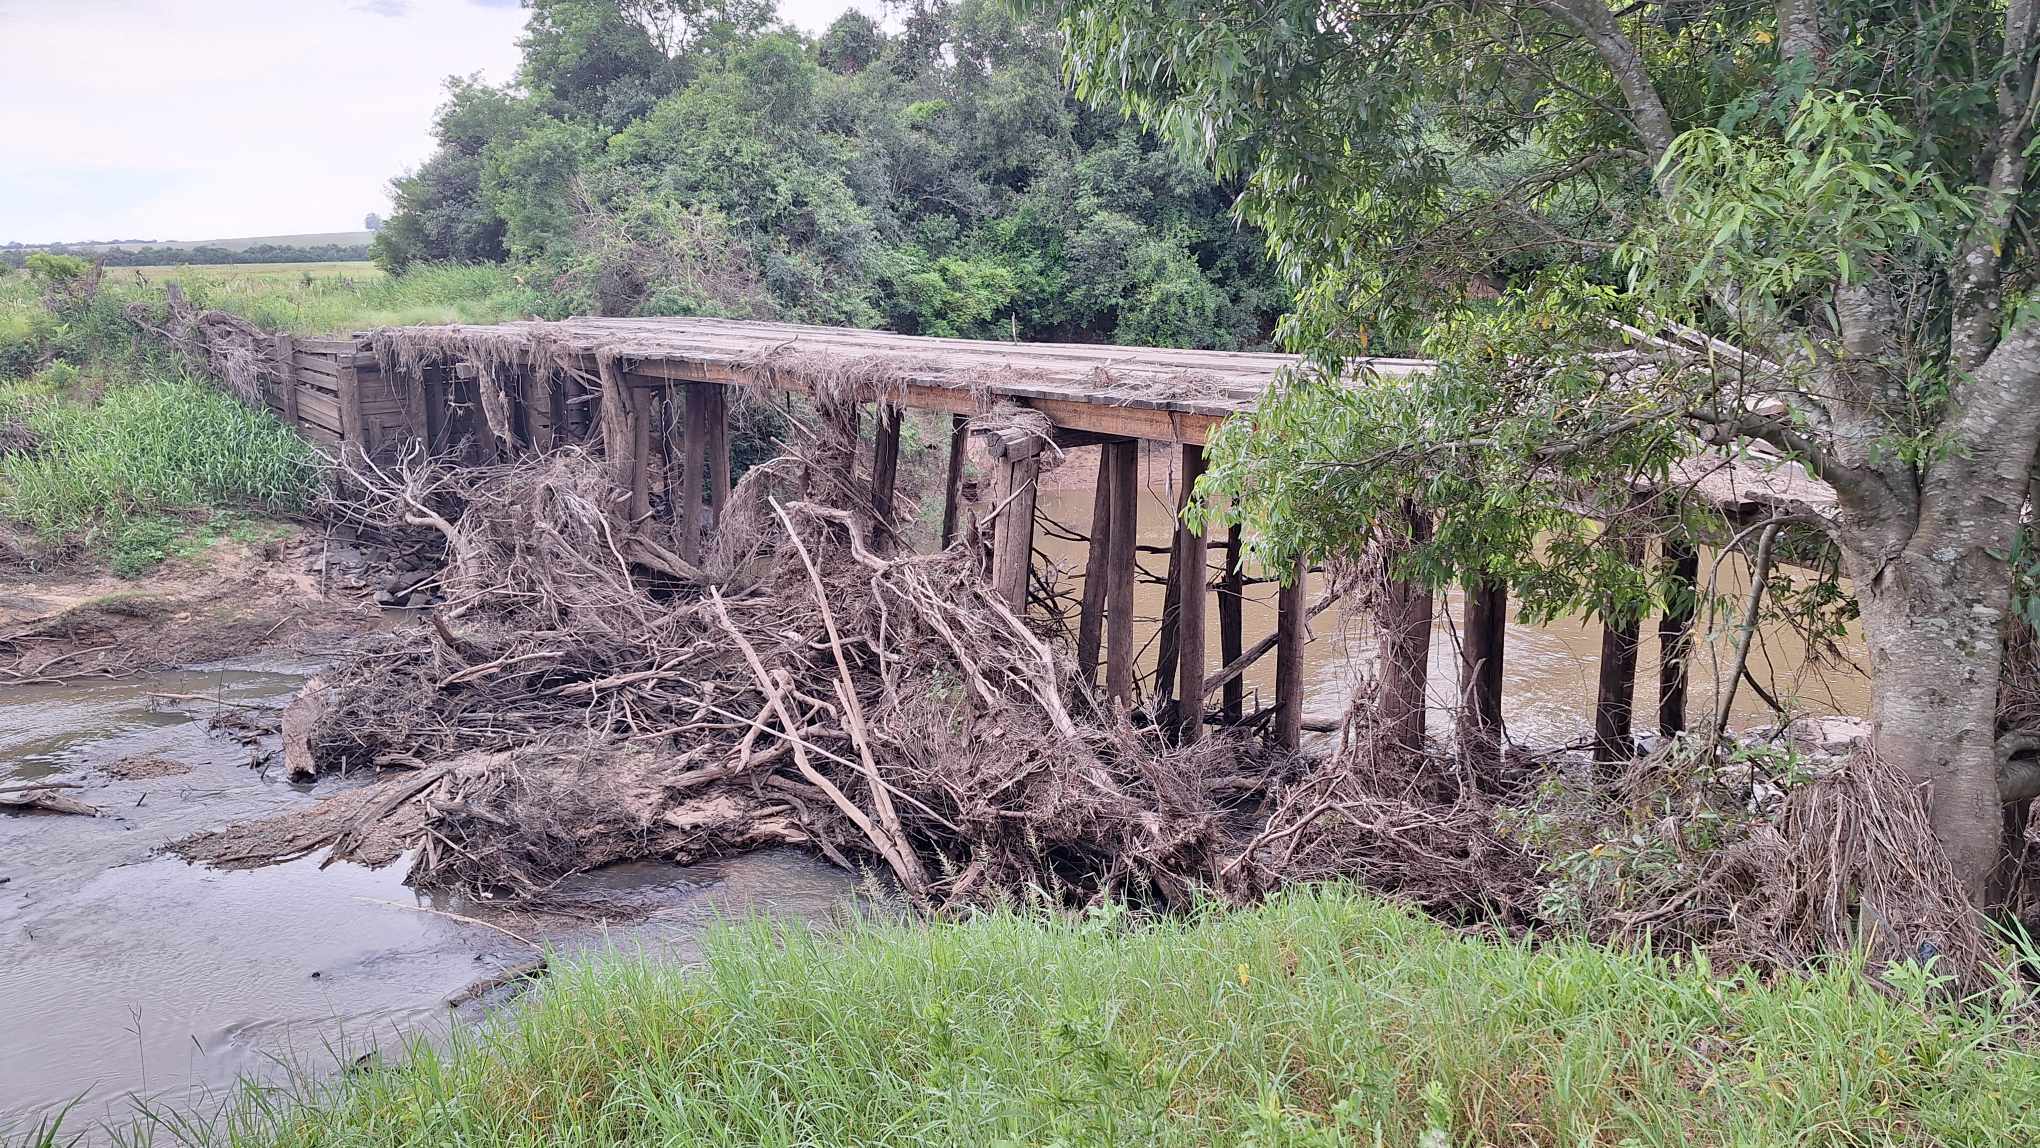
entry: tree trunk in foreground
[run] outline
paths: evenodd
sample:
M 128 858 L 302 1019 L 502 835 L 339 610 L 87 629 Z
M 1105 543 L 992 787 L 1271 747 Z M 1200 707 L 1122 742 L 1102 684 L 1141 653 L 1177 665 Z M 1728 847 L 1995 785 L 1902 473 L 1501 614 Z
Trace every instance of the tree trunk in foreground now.
M 1944 549 L 1932 554 L 1906 553 L 1855 581 L 1870 660 L 1872 740 L 1877 752 L 1925 788 L 1931 822 L 1972 902 L 1982 904 L 1999 854 L 2002 819 L 1996 741 L 1997 706 L 2002 655 L 2001 623 L 2009 603 L 2010 573 L 2005 563 L 1977 549 L 1965 555 Z

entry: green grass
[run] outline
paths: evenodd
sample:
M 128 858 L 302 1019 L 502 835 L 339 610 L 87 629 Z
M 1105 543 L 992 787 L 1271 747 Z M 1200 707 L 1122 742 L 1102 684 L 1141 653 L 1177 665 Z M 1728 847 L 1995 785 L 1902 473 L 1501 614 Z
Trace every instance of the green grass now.
M 2020 1145 L 2040 1144 L 2040 1061 L 1998 1002 L 1935 1009 L 1929 976 L 1902 977 L 1898 996 L 1880 995 L 1848 964 L 1762 986 L 1705 965 L 1571 942 L 1495 944 L 1471 939 L 1354 891 L 1297 891 L 1258 909 L 1140 925 L 1106 913 L 1081 922 L 995 915 L 960 925 L 870 924 L 833 939 L 757 924 L 718 931 L 702 971 L 624 959 L 563 967 L 522 1007 L 390 1066 L 287 1092 L 251 1090 L 200 1124 L 153 1123 L 218 1143 L 286 1146 L 467 1145 L 1207 1145 Z
M 253 410 L 211 386 L 183 379 L 112 385 L 90 402 L 49 381 L 52 374 L 75 382 L 75 372 L 52 370 L 32 381 L 0 385 L 0 417 L 14 442 L 0 458 L 0 512 L 48 537 L 89 535 L 102 546 L 116 572 L 131 577 L 178 553 L 194 534 L 191 519 L 205 512 L 198 532 L 232 530 L 237 525 L 221 510 L 291 513 L 304 507 L 316 478 L 309 446 L 266 412 Z
M 492 323 L 528 318 L 546 307 L 540 293 L 518 282 L 515 273 L 500 265 L 419 265 L 398 276 L 385 276 L 371 266 L 365 273 L 348 264 L 346 272 L 249 274 L 241 268 L 192 268 L 176 278 L 199 304 L 235 312 L 266 328 L 300 334 L 331 334 L 384 326 L 448 323 Z
M 304 276 L 366 280 L 384 278 L 384 273 L 375 263 L 364 261 L 332 261 L 326 262 L 204 265 L 180 264 L 110 267 L 105 270 L 106 281 L 118 287 L 141 282 L 159 284 L 170 279 L 185 280 L 198 279 L 217 282 L 257 280 L 281 289 L 301 284 Z

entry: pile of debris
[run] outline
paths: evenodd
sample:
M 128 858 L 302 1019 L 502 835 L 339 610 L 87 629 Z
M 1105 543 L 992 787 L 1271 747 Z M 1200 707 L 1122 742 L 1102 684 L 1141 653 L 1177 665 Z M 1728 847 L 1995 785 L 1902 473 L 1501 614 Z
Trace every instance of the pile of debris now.
M 316 853 L 377 866 L 410 856 L 412 884 L 531 902 L 574 873 L 637 857 L 690 861 L 786 842 L 811 848 L 843 867 L 880 873 L 925 907 L 1029 899 L 1074 906 L 1110 899 L 1179 908 L 1209 896 L 1245 901 L 1297 881 L 1345 877 L 1409 899 L 1448 920 L 1511 932 L 1548 927 L 1711 948 L 1732 958 L 1788 966 L 1853 944 L 1860 905 L 1874 903 L 1885 956 L 1941 952 L 1956 969 L 1981 970 L 1989 955 L 1964 907 L 1936 892 L 1952 888 L 1919 806 L 1865 754 L 1810 780 L 1728 776 L 1709 747 L 1673 746 L 1614 782 L 1565 754 L 1382 751 L 1357 703 L 1336 752 L 1313 762 L 1222 732 L 1185 748 L 1099 704 L 1062 645 L 1014 614 L 986 582 L 980 546 L 916 554 L 872 518 L 869 485 L 856 475 L 855 396 L 822 394 L 799 447 L 747 473 L 730 497 L 710 555 L 697 566 L 678 559 L 668 526 L 618 514 L 627 501 L 601 458 L 577 447 L 482 468 L 353 460 L 345 516 L 413 551 L 439 554 L 428 623 L 374 639 L 315 682 L 285 716 L 286 764 L 293 773 L 368 777 L 302 812 L 186 839 L 179 853 L 218 866 L 256 866 Z

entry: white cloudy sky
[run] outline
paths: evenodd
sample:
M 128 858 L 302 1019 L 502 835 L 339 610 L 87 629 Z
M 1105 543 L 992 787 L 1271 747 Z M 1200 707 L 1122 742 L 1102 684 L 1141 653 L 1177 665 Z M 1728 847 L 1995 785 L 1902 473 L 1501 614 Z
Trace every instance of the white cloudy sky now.
M 512 77 L 524 15 L 516 0 L 0 0 L 0 243 L 126 238 L 188 240 L 355 230 L 369 211 L 387 213 L 386 180 L 430 154 L 429 121 L 447 75 L 480 72 L 495 82 Z M 811 32 L 827 27 L 853 0 L 781 0 L 781 17 Z M 877 0 L 857 0 L 855 5 L 877 13 Z

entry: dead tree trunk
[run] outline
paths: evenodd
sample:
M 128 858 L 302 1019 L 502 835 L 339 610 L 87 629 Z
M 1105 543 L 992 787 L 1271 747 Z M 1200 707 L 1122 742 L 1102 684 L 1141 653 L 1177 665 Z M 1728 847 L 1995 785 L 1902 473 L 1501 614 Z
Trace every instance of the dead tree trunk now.
M 1502 730 L 1502 698 L 1508 591 L 1505 582 L 1476 576 L 1466 588 L 1461 643 L 1461 707 L 1458 728 L 1458 740 L 1461 752 L 1482 760 L 1492 760 L 1499 750 Z

